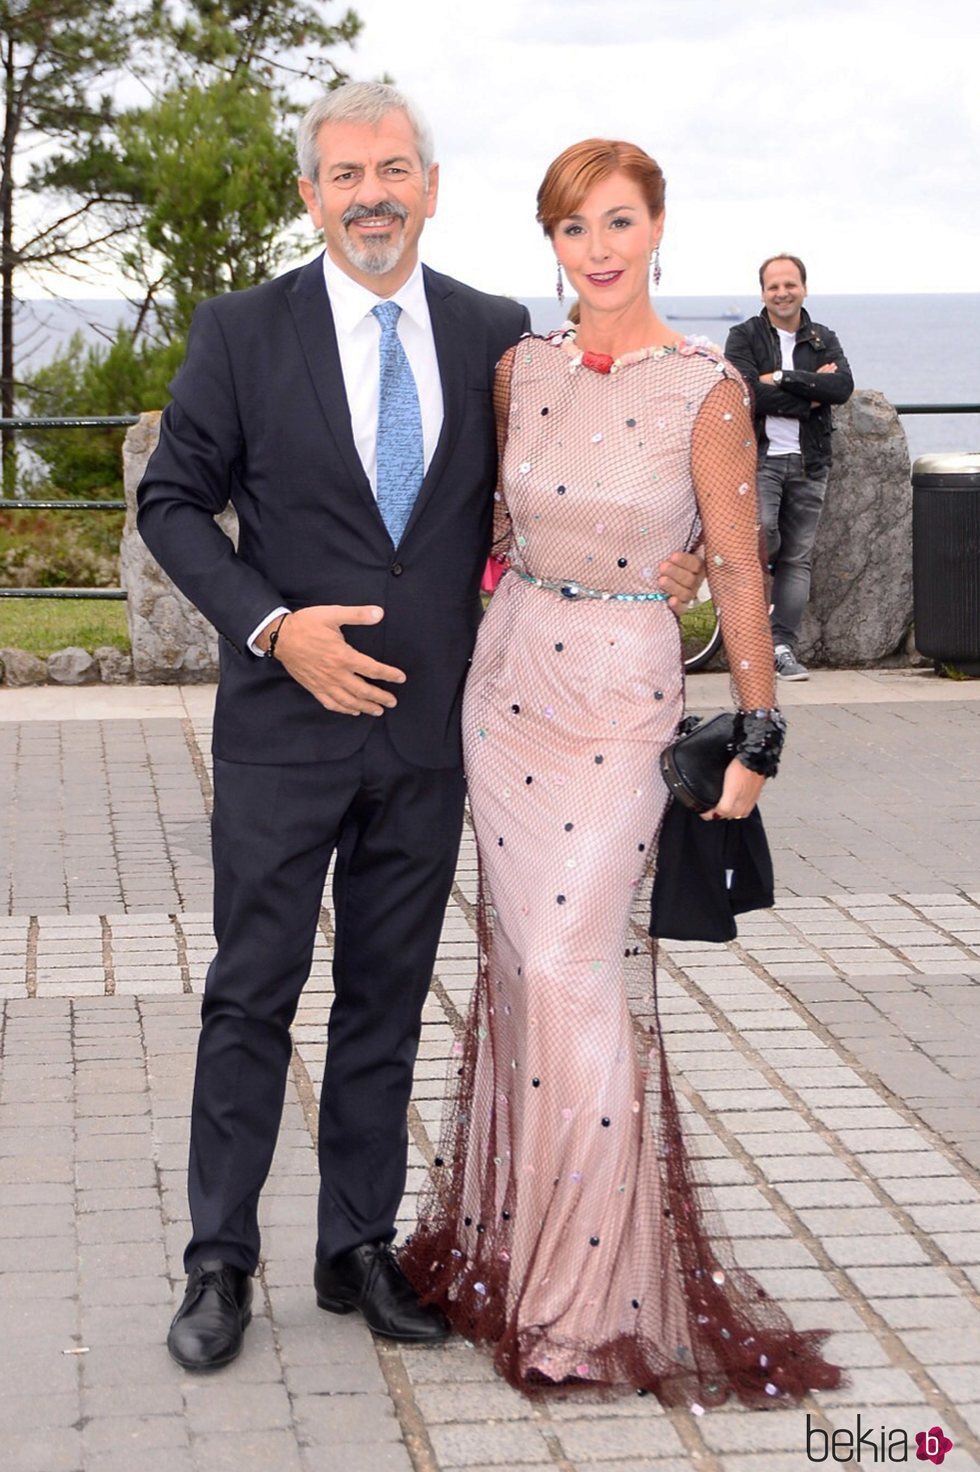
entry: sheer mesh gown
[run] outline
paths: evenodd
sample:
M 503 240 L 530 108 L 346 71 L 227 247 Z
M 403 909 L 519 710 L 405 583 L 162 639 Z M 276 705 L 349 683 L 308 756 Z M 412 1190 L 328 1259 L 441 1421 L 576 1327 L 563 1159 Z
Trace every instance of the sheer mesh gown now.
M 426 1300 L 438 1302 L 461 1335 L 491 1346 L 500 1373 L 523 1390 L 571 1381 L 653 1390 L 663 1401 L 704 1407 L 730 1396 L 765 1405 L 839 1382 L 839 1372 L 819 1357 L 820 1334 L 797 1332 L 754 1280 L 735 1266 L 721 1230 L 708 1229 L 704 1198 L 685 1149 L 653 1001 L 642 1024 L 628 1007 L 629 972 L 642 962 L 647 994 L 656 955 L 646 943 L 639 958 L 630 909 L 651 866 L 667 796 L 657 761 L 684 711 L 678 620 L 656 593 L 659 562 L 672 550 L 704 543 L 712 594 L 718 606 L 739 706 L 750 711 L 774 706 L 772 649 L 758 554 L 754 437 L 743 383 L 717 353 L 697 343 L 622 359 L 614 372 L 593 372 L 572 342 L 557 335 L 520 342 L 498 369 L 497 414 L 504 426 L 495 543 L 511 560 L 481 627 L 464 708 L 465 761 L 481 866 L 479 974 L 436 1164 L 401 1265 Z

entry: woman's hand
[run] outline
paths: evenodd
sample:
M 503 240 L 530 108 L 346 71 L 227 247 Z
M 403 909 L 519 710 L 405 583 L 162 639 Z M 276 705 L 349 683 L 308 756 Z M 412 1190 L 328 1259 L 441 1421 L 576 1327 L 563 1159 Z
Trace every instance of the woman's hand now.
M 736 757 L 729 764 L 726 770 L 721 798 L 714 808 L 699 815 L 705 820 L 722 819 L 739 819 L 748 816 L 756 805 L 766 778 L 750 770 Z

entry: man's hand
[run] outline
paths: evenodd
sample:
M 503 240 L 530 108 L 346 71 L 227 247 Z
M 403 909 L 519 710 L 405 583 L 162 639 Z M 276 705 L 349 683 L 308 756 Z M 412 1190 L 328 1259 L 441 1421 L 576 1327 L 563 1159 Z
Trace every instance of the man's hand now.
M 678 616 L 693 602 L 705 576 L 705 563 L 701 553 L 687 553 L 678 551 L 671 554 L 659 567 L 658 588 L 669 594 L 668 607 Z
M 815 371 L 818 373 L 838 372 L 838 365 L 833 362 L 819 366 Z
M 300 609 L 286 616 L 281 622 L 274 655 L 296 681 L 306 688 L 327 710 L 355 716 L 363 713 L 379 717 L 397 704 L 395 696 L 372 682 L 404 683 L 406 676 L 400 669 L 382 664 L 352 648 L 340 633 L 342 626 L 353 624 L 371 625 L 380 622 L 385 613 L 377 606 L 321 605 Z M 266 650 L 272 625 L 257 638 L 258 646 Z

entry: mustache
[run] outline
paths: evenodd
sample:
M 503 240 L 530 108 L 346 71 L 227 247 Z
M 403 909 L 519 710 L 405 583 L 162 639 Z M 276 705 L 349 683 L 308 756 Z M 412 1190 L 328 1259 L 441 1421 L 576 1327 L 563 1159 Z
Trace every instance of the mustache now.
M 347 226 L 360 219 L 373 218 L 388 216 L 395 218 L 403 222 L 407 219 L 407 209 L 397 201 L 382 200 L 378 204 L 369 207 L 358 204 L 351 205 L 342 216 L 342 223 Z

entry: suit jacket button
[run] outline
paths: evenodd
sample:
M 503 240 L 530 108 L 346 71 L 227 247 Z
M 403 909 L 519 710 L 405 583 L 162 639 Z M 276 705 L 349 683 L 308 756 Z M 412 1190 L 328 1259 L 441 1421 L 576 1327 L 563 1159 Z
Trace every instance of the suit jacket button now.
M 396 577 L 401 575 L 403 571 L 403 565 L 399 562 L 395 562 L 390 569 L 391 574 Z

